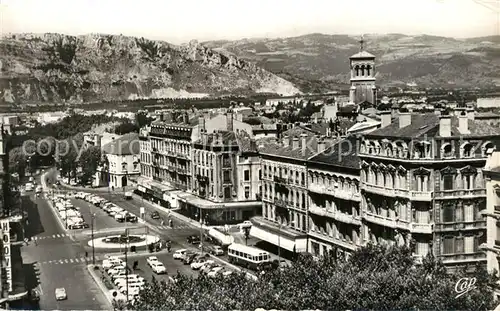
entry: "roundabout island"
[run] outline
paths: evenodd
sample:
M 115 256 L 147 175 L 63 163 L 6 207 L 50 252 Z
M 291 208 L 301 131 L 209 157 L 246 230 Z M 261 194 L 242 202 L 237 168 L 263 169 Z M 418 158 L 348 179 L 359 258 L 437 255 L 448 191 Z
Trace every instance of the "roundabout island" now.
M 125 247 L 129 247 L 144 248 L 151 244 L 159 243 L 159 237 L 152 235 L 129 235 L 127 242 L 127 237 L 123 235 L 112 235 L 114 236 L 109 236 L 97 238 L 88 241 L 88 246 L 93 247 L 97 249 L 106 249 L 119 250 Z

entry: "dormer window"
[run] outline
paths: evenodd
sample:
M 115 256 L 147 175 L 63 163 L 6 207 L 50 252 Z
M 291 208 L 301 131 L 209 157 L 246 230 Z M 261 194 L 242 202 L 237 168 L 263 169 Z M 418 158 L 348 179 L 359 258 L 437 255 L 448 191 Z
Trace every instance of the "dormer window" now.
M 443 144 L 442 151 L 442 157 L 446 158 L 450 158 L 453 157 L 453 152 L 452 145 L 448 143 L 444 145 Z
M 462 157 L 464 158 L 468 158 L 473 157 L 473 145 L 469 143 L 465 143 L 462 147 Z

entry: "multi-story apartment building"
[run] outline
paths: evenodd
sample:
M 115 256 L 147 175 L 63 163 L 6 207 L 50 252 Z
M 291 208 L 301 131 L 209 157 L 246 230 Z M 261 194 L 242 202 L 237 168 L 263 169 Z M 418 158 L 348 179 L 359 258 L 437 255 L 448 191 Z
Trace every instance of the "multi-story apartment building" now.
M 500 257 L 500 152 L 495 150 L 488 159 L 483 171 L 485 180 L 486 194 L 486 210 L 484 214 L 487 216 L 487 234 L 486 243 L 482 244 L 481 248 L 486 254 L 488 271 L 499 273 L 500 271 L 500 265 L 499 261 Z M 496 287 L 496 293 L 497 297 L 500 296 L 500 287 Z
M 486 255 L 478 249 L 478 245 L 486 241 L 486 222 L 482 213 L 486 208 L 486 191 L 482 172 L 488 151 L 500 147 L 500 136 L 499 129 L 483 123 L 475 122 L 472 110 L 452 116 L 431 114 L 415 115 L 400 112 L 398 122 L 391 122 L 390 113 L 381 113 L 382 128 L 363 135 L 359 153 L 361 164 L 362 221 L 363 225 L 362 238 L 364 242 L 414 245 L 414 253 L 421 258 L 431 252 L 451 268 L 456 266 L 477 262 L 486 263 Z
M 168 116 L 160 115 L 160 119 L 152 123 L 150 127 L 142 128 L 139 136 L 140 146 L 141 178 L 138 179 L 138 192 L 147 198 L 164 205 L 171 205 L 171 202 L 178 200 L 182 207 L 189 206 L 188 199 L 199 200 L 197 196 L 183 196 L 182 193 L 199 193 L 199 187 L 198 175 L 195 170 L 194 157 L 196 143 L 207 137 L 214 137 L 220 134 L 213 136 L 214 132 L 219 131 L 236 132 L 244 132 L 251 136 L 253 131 L 250 125 L 233 118 L 232 111 L 222 115 L 218 115 L 214 117 L 202 116 L 197 119 L 189 120 L 187 116 L 183 115 L 182 122 L 172 122 Z M 247 213 L 239 213 L 234 217 L 235 221 L 247 218 Z M 231 201 L 235 201 L 236 197 L 232 197 L 233 192 L 238 188 L 230 187 Z M 198 161 L 195 168 L 201 168 Z M 230 196 L 225 196 L 224 200 L 229 200 Z M 219 198 L 218 192 L 213 194 Z M 190 216 L 195 217 L 195 215 L 188 212 Z M 220 209 L 225 207 L 219 204 Z M 198 203 L 192 205 L 198 207 Z M 257 203 L 253 202 L 253 207 Z M 198 152 L 202 150 L 198 148 Z M 222 156 L 222 153 L 217 155 Z
M 260 192 L 260 162 L 255 143 L 247 132 L 238 130 L 233 132 L 231 126 L 228 131 L 218 131 L 208 134 L 203 127 L 203 120 L 200 120 L 201 139 L 193 143 L 193 194 L 179 194 L 181 210 L 184 210 L 187 215 L 195 219 L 201 218 L 207 225 L 224 224 L 233 224 L 252 218 L 261 209 Z
M 94 186 L 100 186 L 105 185 L 117 190 L 131 185 L 130 180 L 136 179 L 140 173 L 140 162 L 139 160 L 140 146 L 137 133 L 130 133 L 123 135 L 102 146 L 102 153 L 106 160 L 103 166 L 98 167 L 94 181 Z
M 307 172 L 306 163 L 308 158 L 317 153 L 319 140 L 312 131 L 299 127 L 295 127 L 283 133 L 283 138 L 278 142 L 270 142 L 258 147 L 261 158 L 262 182 L 262 216 L 253 217 L 250 235 L 274 245 L 279 251 L 284 250 L 284 254 L 291 252 L 307 252 L 307 240 L 308 220 L 307 215 L 308 205 L 307 182 Z
M 361 200 L 360 189 L 360 177 L 359 158 L 357 154 L 357 137 L 351 136 L 345 139 L 340 140 L 324 151 L 324 142 L 320 142 L 318 151 L 319 153 L 308 160 L 307 167 L 309 202 L 309 251 L 314 255 L 324 256 L 328 254 L 338 259 L 348 257 L 351 252 L 361 245 L 361 216 L 360 204 Z

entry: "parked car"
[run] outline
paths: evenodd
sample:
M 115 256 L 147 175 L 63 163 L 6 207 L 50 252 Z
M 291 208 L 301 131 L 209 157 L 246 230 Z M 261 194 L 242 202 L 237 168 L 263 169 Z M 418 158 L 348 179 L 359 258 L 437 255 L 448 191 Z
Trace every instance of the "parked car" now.
M 152 213 L 151 211 L 150 217 L 153 219 L 160 219 L 160 215 L 158 211 L 153 211 Z
M 212 260 L 208 260 L 205 258 L 200 258 L 191 263 L 191 265 L 190 265 L 193 270 L 198 270 L 204 266 L 204 265 L 208 264 L 212 264 L 215 262 Z
M 125 192 L 125 196 L 124 194 L 126 200 L 131 200 L 132 198 L 132 192 Z
M 155 256 L 151 256 L 146 259 L 147 264 L 148 264 L 151 268 L 152 264 L 154 264 L 159 262 L 158 258 Z
M 214 255 L 219 256 L 224 255 L 224 251 L 222 247 L 220 246 L 214 245 L 216 246 L 210 246 L 209 248 L 209 252 Z
M 206 275 L 207 274 L 213 269 L 217 267 L 220 267 L 220 265 L 213 263 L 211 264 L 207 264 L 203 266 L 200 270 L 201 273 Z
M 119 266 L 120 265 L 124 267 L 125 266 L 125 262 L 121 259 L 120 258 L 116 258 L 110 257 L 112 258 L 103 260 L 102 265 L 102 267 L 106 270 L 108 270 L 115 266 Z
M 176 251 L 175 251 L 173 255 L 173 258 L 176 259 L 181 259 L 183 256 L 187 251 L 186 249 L 181 249 Z
M 129 213 L 127 213 L 126 216 L 126 221 L 129 222 L 134 223 L 138 221 L 138 219 L 136 215 Z
M 196 259 L 197 255 L 192 253 L 193 254 L 186 255 L 184 259 L 183 258 L 183 262 L 185 265 L 189 265 Z
M 216 277 L 219 272 L 223 272 L 222 271 L 224 268 L 220 266 L 216 267 L 215 267 L 210 270 L 207 274 L 208 277 Z
M 56 300 L 63 300 L 67 299 L 67 296 L 65 288 L 56 288 L 55 290 L 55 294 Z
M 191 244 L 200 244 L 200 238 L 198 236 L 194 235 L 190 236 L 187 237 L 187 242 Z
M 151 265 L 151 269 L 157 274 L 166 274 L 167 272 L 166 267 L 160 262 L 156 262 Z

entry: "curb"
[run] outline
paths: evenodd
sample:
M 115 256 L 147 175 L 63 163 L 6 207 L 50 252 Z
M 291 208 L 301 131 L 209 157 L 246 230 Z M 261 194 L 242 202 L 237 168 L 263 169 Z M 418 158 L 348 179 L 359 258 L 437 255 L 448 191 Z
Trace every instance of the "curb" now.
M 50 199 L 48 199 L 47 195 L 48 194 L 44 191 L 48 189 L 47 185 L 45 181 L 45 176 L 50 172 L 45 172 L 41 177 L 41 183 L 42 187 L 44 190 L 43 197 L 49 206 L 52 213 L 57 220 L 58 223 L 63 231 L 67 234 L 71 241 L 75 242 L 74 236 L 67 230 L 59 215 L 55 209 Z
M 108 310 L 114 309 L 113 308 L 113 298 L 110 290 L 108 290 L 97 276 L 93 269 L 94 265 L 87 265 L 87 269 L 92 278 L 99 288 L 105 297 L 108 302 L 110 307 Z
M 153 256 L 163 254 L 167 254 L 169 253 L 168 250 L 164 249 L 158 252 L 153 252 L 145 251 L 133 253 L 128 252 L 127 255 L 128 258 L 143 257 L 148 255 Z M 107 257 L 111 257 L 124 258 L 125 256 L 123 253 L 123 252 L 119 253 L 105 253 L 104 256 Z

